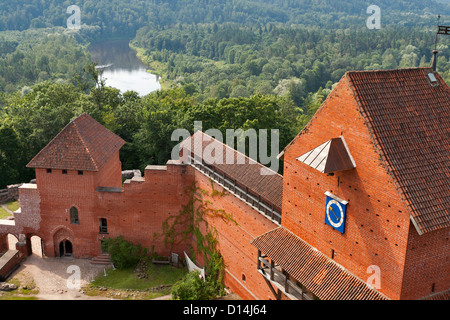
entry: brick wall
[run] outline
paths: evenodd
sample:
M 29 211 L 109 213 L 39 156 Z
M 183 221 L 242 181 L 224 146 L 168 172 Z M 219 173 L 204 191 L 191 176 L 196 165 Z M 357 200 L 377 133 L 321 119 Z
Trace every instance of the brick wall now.
M 200 172 L 195 171 L 195 179 L 197 188 L 202 191 L 203 201 L 209 203 L 209 207 L 215 210 L 224 210 L 227 215 L 231 214 L 233 219 L 236 223 L 230 220 L 212 216 L 207 216 L 206 220 L 210 228 L 214 228 L 217 232 L 217 237 L 219 241 L 218 248 L 224 260 L 226 266 L 225 275 L 225 285 L 244 299 L 274 299 L 264 279 L 257 271 L 257 249 L 249 242 L 260 235 L 277 227 L 277 225 L 272 222 L 243 202 L 231 194 L 220 196 L 212 196 L 213 187 L 219 194 L 223 191 L 222 187 L 216 183 L 211 184 L 211 180 Z M 205 262 L 202 256 L 196 256 L 197 260 L 202 264 Z M 202 230 L 205 235 L 206 228 Z
M 186 184 L 190 183 L 190 177 L 185 172 L 184 166 L 170 165 L 159 167 L 149 167 L 145 172 L 145 178 L 127 181 L 121 190 L 121 165 L 117 154 L 98 172 L 85 172 L 80 176 L 77 171 L 69 171 L 64 175 L 60 170 L 54 170 L 48 174 L 45 169 L 37 169 L 36 173 L 41 199 L 40 207 L 42 221 L 39 235 L 44 239 L 46 256 L 59 256 L 59 243 L 64 240 L 69 240 L 73 246 L 73 255 L 79 258 L 95 256 L 101 254 L 101 242 L 104 238 L 122 236 L 127 240 L 150 249 L 154 247 L 155 251 L 162 255 L 169 255 L 171 251 L 182 252 L 186 248 L 185 244 L 169 248 L 164 245 L 162 237 L 155 238 L 155 234 L 162 234 L 162 222 L 171 215 L 178 214 L 182 205 L 188 198 L 184 191 Z M 70 218 L 70 210 L 73 206 L 78 209 L 79 224 L 72 224 Z M 107 219 L 107 233 L 99 233 L 99 221 L 102 217 Z M 106 187 L 105 191 L 96 191 L 98 187 Z
M 345 80 L 340 82 L 334 93 L 330 95 L 307 127 L 286 152 L 284 158 L 283 213 L 282 224 L 287 228 L 329 257 L 334 253 L 334 260 L 365 282 L 373 274 L 366 271 L 370 265 L 379 266 L 381 273 L 381 292 L 393 299 L 398 299 L 401 295 L 404 262 L 410 225 L 409 214 L 400 198 L 393 181 L 384 169 L 363 119 L 359 114 L 358 107 Z M 332 138 L 338 137 L 342 134 L 356 163 L 356 169 L 339 172 L 332 176 L 328 176 L 296 160 L 300 156 Z M 326 190 L 348 202 L 345 234 L 342 234 L 324 223 Z
M 96 213 L 96 225 L 98 234 L 98 218 L 107 218 L 108 224 L 108 237 L 116 237 L 121 235 L 130 242 L 142 244 L 146 248 L 153 248 L 158 254 L 166 256 L 173 252 L 181 254 L 189 247 L 184 242 L 171 247 L 164 244 L 162 224 L 170 216 L 178 215 L 182 207 L 189 199 L 189 194 L 185 190 L 186 186 L 192 184 L 192 172 L 187 171 L 185 166 L 169 164 L 165 166 L 150 166 L 145 170 L 144 178 L 137 181 L 129 181 L 125 183 L 123 193 L 107 193 L 96 192 L 98 207 Z
M 414 228 L 410 228 L 408 239 L 408 244 L 406 256 L 404 278 L 402 290 L 402 299 L 417 299 L 424 298 L 432 294 L 445 291 L 450 288 L 450 232 L 448 228 L 431 232 L 421 235 L 418 234 Z
M 95 176 L 95 187 L 122 187 L 122 181 L 121 164 L 119 156 L 119 151 L 116 151 L 114 155 L 107 161 L 101 169 Z
M 7 249 L 7 235 L 5 234 L 0 234 L 0 258 L 1 256 Z
M 4 255 L 0 257 L 0 282 L 5 281 L 13 271 L 17 268 L 19 263 L 20 263 L 22 257 L 19 251 L 15 250 L 8 250 Z
M 68 170 L 67 174 L 63 174 L 62 170 L 53 169 L 51 173 L 47 173 L 47 169 L 36 169 L 36 179 L 40 197 L 40 214 L 41 218 L 40 231 L 45 244 L 44 252 L 48 257 L 59 256 L 59 242 L 62 240 L 68 240 L 72 243 L 74 256 L 79 257 L 84 257 L 95 252 L 90 247 L 93 234 L 93 226 L 92 215 L 95 211 L 95 172 L 84 171 L 83 175 L 79 175 L 77 170 Z M 75 207 L 78 211 L 79 224 L 72 224 L 70 217 L 70 208 Z

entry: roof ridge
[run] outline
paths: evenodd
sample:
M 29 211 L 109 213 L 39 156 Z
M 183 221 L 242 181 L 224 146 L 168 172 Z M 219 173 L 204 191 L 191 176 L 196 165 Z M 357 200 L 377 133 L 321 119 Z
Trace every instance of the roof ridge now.
M 390 73 L 406 71 L 421 70 L 426 70 L 428 69 L 432 71 L 432 67 L 412 67 L 408 68 L 404 68 L 388 69 L 365 70 L 352 70 L 345 72 L 345 74 L 349 74 L 368 73 Z
M 204 135 L 220 143 L 231 150 L 232 150 L 237 153 L 242 155 L 247 159 L 249 159 L 249 165 L 251 161 L 263 168 L 272 172 L 281 177 L 282 177 L 282 175 L 270 168 L 257 161 L 243 153 L 235 149 L 223 142 L 211 136 L 200 130 L 197 130 L 192 136 L 196 134 L 197 132 L 201 132 Z
M 83 113 L 72 121 L 76 130 L 75 130 L 81 141 L 83 145 L 86 149 L 90 159 L 95 169 L 97 170 L 99 169 L 97 164 L 92 155 L 90 150 L 85 141 L 81 133 L 77 124 L 77 123 L 83 115 L 83 119 L 88 114 L 84 113 Z

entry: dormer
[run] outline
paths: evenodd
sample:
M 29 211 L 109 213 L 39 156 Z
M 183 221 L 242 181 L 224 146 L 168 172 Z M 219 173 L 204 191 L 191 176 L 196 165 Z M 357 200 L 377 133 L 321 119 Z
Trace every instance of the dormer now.
M 335 172 L 347 170 L 355 168 L 356 165 L 348 149 L 343 136 L 331 139 L 297 158 L 297 160 L 325 174 L 332 174 Z

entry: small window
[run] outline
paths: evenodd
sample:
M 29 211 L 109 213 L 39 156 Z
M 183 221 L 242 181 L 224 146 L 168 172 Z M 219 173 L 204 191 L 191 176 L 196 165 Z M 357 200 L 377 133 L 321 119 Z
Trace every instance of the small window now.
M 83 171 L 79 170 L 78 173 L 78 175 L 83 175 Z
M 428 79 L 432 87 L 436 87 L 439 86 L 439 83 L 437 79 L 433 73 L 428 73 Z
M 62 174 L 67 175 L 67 170 L 63 169 L 65 170 L 62 170 Z
M 78 209 L 74 207 L 73 206 L 70 210 L 70 216 L 71 224 L 79 224 Z
M 434 74 L 432 73 L 428 73 L 428 76 L 431 83 L 437 83 L 437 80 Z
M 107 219 L 105 218 L 100 218 L 99 221 L 99 233 L 105 233 L 109 232 L 107 230 Z
M 47 174 L 48 173 L 52 173 L 52 169 L 46 169 Z

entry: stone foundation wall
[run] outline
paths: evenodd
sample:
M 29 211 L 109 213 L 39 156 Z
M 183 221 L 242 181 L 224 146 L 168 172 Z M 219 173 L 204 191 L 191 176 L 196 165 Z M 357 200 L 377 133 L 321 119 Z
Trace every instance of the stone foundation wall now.
M 6 202 L 18 200 L 19 196 L 19 193 L 18 188 L 23 184 L 17 184 L 13 185 L 9 185 L 6 189 L 0 189 L 0 203 L 4 203 Z

